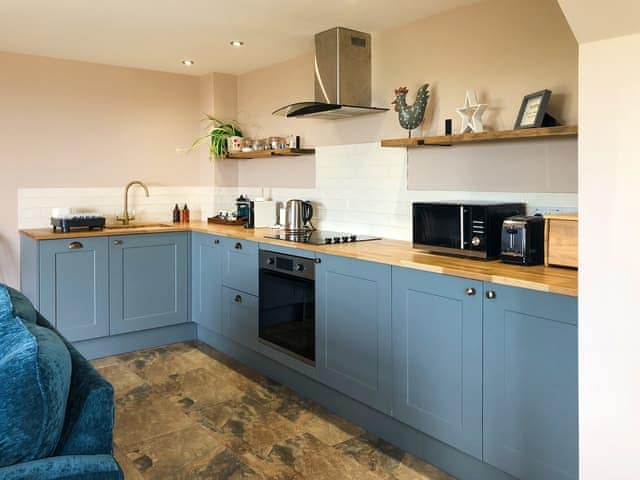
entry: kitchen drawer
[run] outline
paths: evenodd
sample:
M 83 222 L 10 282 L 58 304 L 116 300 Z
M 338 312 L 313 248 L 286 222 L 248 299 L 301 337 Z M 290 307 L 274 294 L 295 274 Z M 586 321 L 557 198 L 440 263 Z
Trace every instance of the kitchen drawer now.
M 246 293 L 257 296 L 258 290 L 259 244 L 255 242 L 227 238 L 223 240 L 223 286 L 231 288 Z
M 226 337 L 238 343 L 254 350 L 258 350 L 258 318 L 259 306 L 258 297 L 233 289 L 223 287 L 222 296 L 222 334 Z

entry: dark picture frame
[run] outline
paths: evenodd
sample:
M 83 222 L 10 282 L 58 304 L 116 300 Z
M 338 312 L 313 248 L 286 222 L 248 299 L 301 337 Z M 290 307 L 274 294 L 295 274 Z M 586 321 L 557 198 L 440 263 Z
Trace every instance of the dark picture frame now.
M 539 128 L 545 126 L 554 126 L 559 124 L 552 116 L 547 113 L 547 108 L 552 91 L 547 89 L 526 95 L 523 99 L 514 128 L 516 129 Z

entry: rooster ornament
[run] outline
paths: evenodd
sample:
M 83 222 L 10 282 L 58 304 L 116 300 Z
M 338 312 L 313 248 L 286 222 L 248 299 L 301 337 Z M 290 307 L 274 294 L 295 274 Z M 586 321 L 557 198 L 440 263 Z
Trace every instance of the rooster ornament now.
M 422 123 L 429 98 L 429 84 L 425 84 L 418 88 L 415 101 L 413 105 L 409 106 L 406 101 L 406 96 L 409 91 L 407 87 L 400 87 L 395 90 L 395 100 L 391 103 L 395 106 L 395 110 L 399 115 L 399 121 L 402 128 L 409 130 L 409 137 L 411 137 L 411 131 L 416 128 Z

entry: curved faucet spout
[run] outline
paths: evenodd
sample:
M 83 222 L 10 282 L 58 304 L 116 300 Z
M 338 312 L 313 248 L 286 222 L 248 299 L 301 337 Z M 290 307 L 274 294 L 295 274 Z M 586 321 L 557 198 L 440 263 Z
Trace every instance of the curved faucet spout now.
M 131 220 L 135 219 L 135 216 L 130 215 L 128 209 L 128 204 L 129 192 L 130 188 L 134 185 L 139 185 L 144 189 L 146 197 L 149 197 L 149 190 L 147 186 L 143 181 L 135 180 L 128 183 L 125 188 L 124 195 L 124 212 L 122 217 L 117 217 L 117 220 L 122 221 L 124 225 L 128 225 Z

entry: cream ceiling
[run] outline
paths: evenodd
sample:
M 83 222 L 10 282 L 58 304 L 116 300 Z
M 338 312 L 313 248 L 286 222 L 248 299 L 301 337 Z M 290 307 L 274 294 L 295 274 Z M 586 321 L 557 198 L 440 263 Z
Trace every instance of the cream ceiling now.
M 181 73 L 201 74 L 213 71 L 238 74 L 285 60 L 311 50 L 313 34 L 335 26 L 344 26 L 374 33 L 384 29 L 409 23 L 418 19 L 479 1 L 475 0 L 236 0 L 229 1 L 210 0 L 0 0 L 0 51 L 6 51 Z M 243 48 L 233 48 L 228 43 L 235 39 L 246 42 Z M 186 58 L 195 60 L 196 64 L 188 69 L 179 62 Z M 444 43 L 434 47 L 443 48 Z M 409 51 L 415 46 L 407 45 Z
M 609 0 L 605 2 L 598 0 L 559 0 L 560 5 L 579 43 L 586 43 L 616 37 L 640 33 L 640 0 Z M 637 59 L 629 59 L 634 63 Z

